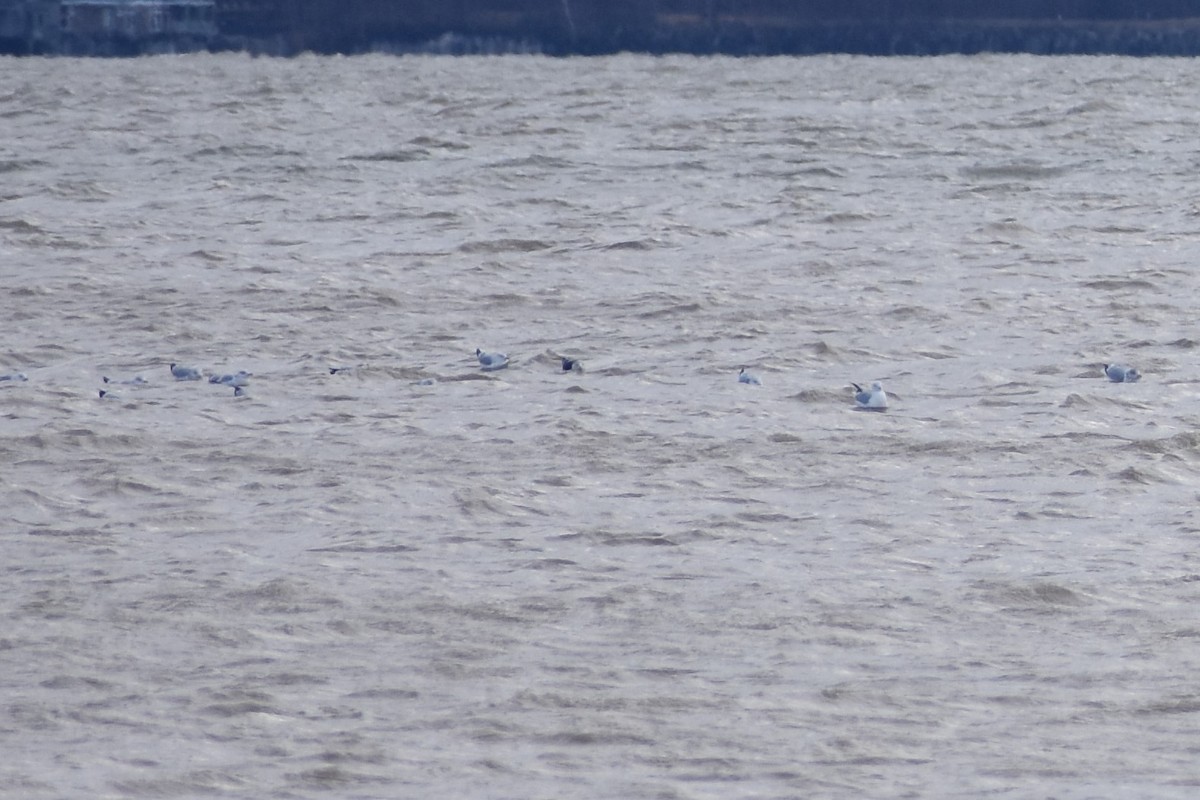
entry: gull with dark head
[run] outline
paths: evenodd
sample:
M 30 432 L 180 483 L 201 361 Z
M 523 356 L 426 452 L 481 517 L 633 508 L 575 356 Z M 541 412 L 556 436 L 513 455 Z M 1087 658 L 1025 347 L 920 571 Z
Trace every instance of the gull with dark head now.
M 1120 383 L 1129 382 L 1135 382 L 1139 380 L 1141 376 L 1138 370 L 1134 368 L 1116 364 L 1103 364 L 1104 373 L 1110 382 L 1116 382 Z
M 747 372 L 745 367 L 742 367 L 739 372 L 738 379 L 739 383 L 754 385 L 761 385 L 761 379 L 755 374 Z
M 172 374 L 177 381 L 195 381 L 200 380 L 202 376 L 200 370 L 196 368 L 181 365 L 174 363 L 170 363 L 170 369 Z
M 485 352 L 477 348 L 476 355 L 483 371 L 493 371 L 503 369 L 507 367 L 509 363 L 508 355 L 501 353 L 495 353 Z
M 561 367 L 563 372 L 568 372 L 583 373 L 583 363 L 578 359 L 573 359 L 565 357 L 561 359 Z
M 876 381 L 872 383 L 869 390 L 864 390 L 859 384 L 851 383 L 855 390 L 855 400 L 859 409 L 873 411 L 885 411 L 888 406 L 888 398 L 880 382 Z

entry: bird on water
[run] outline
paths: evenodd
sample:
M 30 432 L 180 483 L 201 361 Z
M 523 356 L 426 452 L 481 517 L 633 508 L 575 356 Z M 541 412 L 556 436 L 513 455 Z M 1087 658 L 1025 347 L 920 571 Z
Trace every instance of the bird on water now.
M 174 363 L 170 363 L 170 369 L 172 374 L 176 380 L 183 381 L 191 381 L 200 380 L 202 376 L 200 370 L 195 368 L 185 366 Z
M 888 406 L 888 398 L 880 382 L 876 381 L 872 383 L 869 390 L 865 390 L 857 384 L 851 383 L 855 390 L 855 400 L 859 409 L 874 411 L 885 411 Z
M 495 353 L 485 352 L 477 348 L 476 355 L 483 371 L 493 371 L 506 368 L 509 362 L 508 356 L 503 353 Z
M 252 378 L 252 373 L 244 370 L 240 370 L 236 373 L 219 375 L 214 375 L 209 378 L 209 382 L 213 384 L 222 384 L 237 387 L 247 385 L 251 376 Z
M 1138 370 L 1134 368 L 1116 364 L 1104 364 L 1103 367 L 1105 376 L 1112 382 L 1135 382 L 1139 380 L 1141 376 Z

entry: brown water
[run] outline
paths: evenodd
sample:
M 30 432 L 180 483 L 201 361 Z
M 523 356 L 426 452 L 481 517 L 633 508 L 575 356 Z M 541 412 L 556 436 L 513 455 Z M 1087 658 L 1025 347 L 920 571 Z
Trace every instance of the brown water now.
M 1198 96 L 1192 61 L 1107 58 L 772 59 L 314 58 L 279 60 L 204 55 L 133 60 L 0 59 L 0 295 L 5 300 L 0 373 L 23 371 L 28 382 L 1 382 L 0 797 L 535 798 L 1194 797 L 1200 668 L 1196 289 Z M 222 386 L 171 380 L 168 363 L 254 373 L 245 398 Z M 887 414 L 855 412 L 849 383 L 879 380 L 894 396 Z M 1141 383 L 1107 383 L 1101 363 L 1137 365 Z M 507 351 L 510 369 L 481 373 L 474 349 Z M 584 374 L 560 372 L 562 355 L 583 358 Z M 740 366 L 762 375 L 762 387 L 737 383 Z M 147 386 L 102 384 L 141 374 Z

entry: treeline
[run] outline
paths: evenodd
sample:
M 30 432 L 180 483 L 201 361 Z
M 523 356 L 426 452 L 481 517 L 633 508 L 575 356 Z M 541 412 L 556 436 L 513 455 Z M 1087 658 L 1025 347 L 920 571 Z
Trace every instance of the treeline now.
M 270 50 L 284 54 L 305 51 L 354 53 L 373 49 L 470 51 L 517 49 L 559 54 L 592 54 L 620 51 L 761 54 L 837 52 L 884 54 L 924 54 L 962 52 L 1107 53 L 1200 55 L 1200 0 L 490 0 L 217 0 L 217 21 L 225 46 Z

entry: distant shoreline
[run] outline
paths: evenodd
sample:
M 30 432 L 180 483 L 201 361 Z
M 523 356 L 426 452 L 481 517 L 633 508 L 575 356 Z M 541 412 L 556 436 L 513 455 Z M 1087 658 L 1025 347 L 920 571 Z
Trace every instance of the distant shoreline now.
M 888 14 L 867 18 L 861 13 L 825 11 L 826 17 L 807 13 L 712 13 L 719 0 L 708 0 L 709 14 L 695 12 L 706 3 L 677 0 L 675 11 L 664 11 L 665 1 L 632 11 L 619 0 L 606 12 L 581 13 L 586 7 L 577 0 L 570 16 L 531 1 L 530 9 L 520 13 L 447 12 L 401 15 L 403 3 L 370 13 L 348 2 L 345 14 L 334 11 L 289 17 L 283 14 L 240 15 L 218 2 L 208 35 L 133 37 L 101 32 L 90 38 L 64 34 L 37 39 L 13 24 L 0 28 L 0 53 L 14 55 L 134 56 L 147 54 L 210 51 L 286 57 L 302 54 L 422 53 L 451 55 L 535 53 L 553 56 L 585 56 L 621 53 L 757 56 L 835 54 L 883 56 L 922 56 L 995 52 L 1052 55 L 1200 56 L 1200 16 L 1168 19 L 1063 19 L 1046 16 L 989 18 L 962 15 L 952 18 Z M 568 3 L 553 3 L 553 9 L 568 9 Z
M 716 28 L 684 21 L 670 25 L 659 25 L 647 32 L 622 32 L 615 36 L 587 38 L 516 36 L 483 32 L 447 32 L 432 38 L 387 37 L 356 40 L 318 36 L 273 37 L 266 39 L 222 37 L 211 50 L 243 50 L 261 55 L 292 56 L 305 52 L 324 54 L 357 54 L 377 52 L 461 55 L 516 53 L 536 53 L 554 56 L 585 56 L 632 52 L 660 55 L 670 54 L 752 56 L 843 54 L 878 56 L 921 56 L 992 53 L 1048 55 L 1120 55 L 1144 57 L 1191 57 L 1200 55 L 1200 18 L 1159 22 L 1135 21 L 952 20 L 881 23 L 836 21 L 784 24 L 777 20 L 768 22 L 730 19 Z

